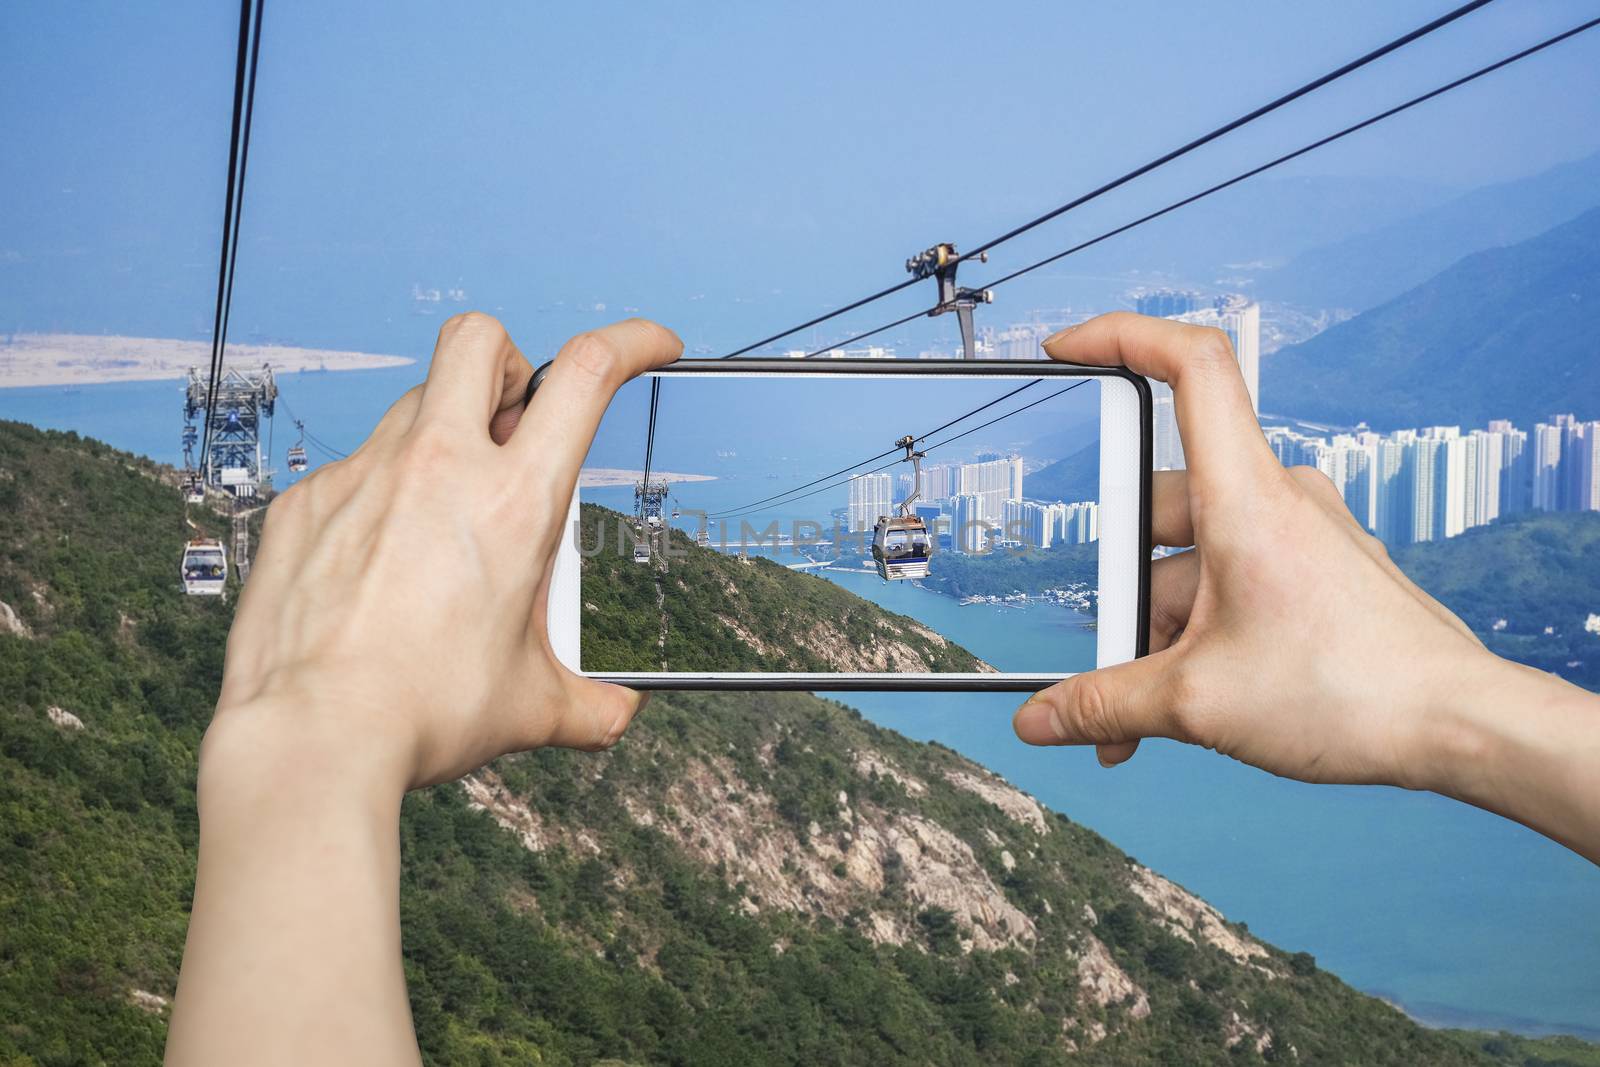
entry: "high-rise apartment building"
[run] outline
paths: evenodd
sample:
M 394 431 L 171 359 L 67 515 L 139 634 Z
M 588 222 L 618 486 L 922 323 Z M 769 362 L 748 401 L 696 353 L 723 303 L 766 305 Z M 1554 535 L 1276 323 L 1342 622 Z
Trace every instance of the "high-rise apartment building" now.
M 1563 463 L 1570 463 L 1572 470 L 1569 486 L 1569 504 L 1571 510 L 1600 511 L 1600 420 L 1576 424 L 1570 428 Z
M 851 478 L 848 483 L 848 494 L 847 518 L 849 533 L 871 531 L 879 518 L 890 514 L 895 506 L 892 498 L 893 480 L 889 473 L 871 473 Z
M 1060 537 L 1063 542 L 1074 544 L 1081 544 L 1098 540 L 1098 503 L 1091 501 L 1067 503 L 1060 514 Z
M 1600 510 L 1600 422 L 1581 422 L 1571 415 L 1559 415 L 1537 425 L 1531 435 L 1500 419 L 1466 433 L 1453 426 L 1436 426 L 1381 435 L 1365 431 L 1324 438 L 1307 436 L 1279 426 L 1263 431 L 1274 454 L 1284 465 L 1313 464 L 1333 481 L 1354 516 L 1383 541 L 1395 545 L 1448 538 L 1523 510 Z
M 1022 499 L 1022 458 L 1016 455 L 1002 457 L 992 452 L 975 462 L 960 465 L 957 484 L 952 488 L 951 495 L 973 495 L 979 498 L 983 519 L 996 526 L 1002 525 L 1004 502 L 1009 499 Z
M 1537 423 L 1532 435 L 1531 506 L 1533 510 L 1544 511 L 1560 510 L 1564 504 L 1562 489 L 1561 462 L 1566 428 L 1559 421 L 1554 423 Z
M 1198 310 L 1202 307 L 1202 298 L 1198 292 L 1187 290 L 1160 289 L 1156 290 L 1143 290 L 1133 293 L 1137 314 L 1159 317 L 1173 317 Z
M 1414 540 L 1414 517 L 1412 504 L 1414 469 L 1409 462 L 1416 437 L 1415 431 L 1401 431 L 1383 439 L 1378 445 L 1374 479 L 1375 515 L 1372 532 L 1388 544 L 1407 544 Z
M 951 499 L 951 545 L 957 551 L 968 553 L 978 553 L 986 550 L 990 532 L 997 523 L 986 521 L 982 506 L 982 499 L 976 494 L 958 494 Z

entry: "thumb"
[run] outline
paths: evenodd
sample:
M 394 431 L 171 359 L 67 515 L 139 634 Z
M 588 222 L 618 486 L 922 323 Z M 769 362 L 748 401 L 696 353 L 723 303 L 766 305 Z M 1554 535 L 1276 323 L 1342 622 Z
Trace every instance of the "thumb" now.
M 1133 745 L 1146 736 L 1176 736 L 1170 676 L 1175 660 L 1175 650 L 1168 649 L 1138 660 L 1074 676 L 1031 696 L 1014 717 L 1014 728 L 1021 741 L 1036 745 L 1094 744 L 1102 747 L 1102 762 L 1118 763 L 1132 755 Z
M 566 706 L 544 743 L 549 746 L 594 751 L 609 748 L 619 740 L 635 716 L 648 702 L 650 694 L 573 674 L 568 680 Z

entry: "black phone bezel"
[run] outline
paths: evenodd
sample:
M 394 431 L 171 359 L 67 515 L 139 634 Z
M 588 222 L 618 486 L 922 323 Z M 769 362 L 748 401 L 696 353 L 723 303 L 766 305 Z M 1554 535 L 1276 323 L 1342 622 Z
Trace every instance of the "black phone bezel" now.
M 952 375 L 1035 377 L 1116 377 L 1133 384 L 1140 406 L 1139 561 L 1137 588 L 1135 657 L 1148 655 L 1150 601 L 1153 410 L 1152 393 L 1147 379 L 1123 367 L 1100 367 L 1051 361 L 796 359 L 742 358 L 738 359 L 681 359 L 643 375 L 726 373 Z M 714 679 L 686 672 L 680 677 L 634 675 L 623 672 L 583 672 L 586 676 L 642 690 L 685 691 L 916 692 L 1035 692 L 1061 680 L 1051 676 L 1014 676 L 1004 679 L 895 676 L 812 676 L 789 678 L 764 678 L 748 675 Z M 551 365 L 546 362 L 530 379 L 525 396 L 530 400 Z

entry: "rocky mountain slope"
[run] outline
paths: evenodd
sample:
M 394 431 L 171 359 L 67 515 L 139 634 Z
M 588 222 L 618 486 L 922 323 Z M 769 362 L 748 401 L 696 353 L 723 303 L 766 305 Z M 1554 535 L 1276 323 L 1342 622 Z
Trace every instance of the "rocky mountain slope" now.
M 550 751 L 508 758 L 465 779 L 410 796 L 402 817 L 404 953 L 416 1021 L 428 1063 L 1144 1064 L 1257 1062 L 1395 1064 L 1590 1063 L 1591 1047 L 1426 1030 L 1318 969 L 1311 958 L 1265 944 L 1200 900 L 958 754 L 877 728 L 838 704 L 803 695 L 662 694 L 615 751 L 599 756 Z M 180 597 L 174 575 L 182 535 L 178 497 L 155 466 L 89 441 L 0 422 L 0 678 L 0 1064 L 157 1064 L 183 939 L 195 849 L 194 757 L 218 680 L 229 606 Z

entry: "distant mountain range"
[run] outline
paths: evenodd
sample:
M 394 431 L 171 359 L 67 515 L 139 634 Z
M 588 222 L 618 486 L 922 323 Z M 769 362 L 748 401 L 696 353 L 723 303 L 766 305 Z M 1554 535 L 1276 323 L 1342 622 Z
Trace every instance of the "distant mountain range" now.
M 1508 417 L 1524 428 L 1557 410 L 1600 417 L 1600 345 L 1594 325 L 1600 309 L 1600 209 L 1594 209 L 1528 241 L 1470 255 L 1420 286 L 1298 345 L 1286 347 L 1262 363 L 1263 407 L 1275 413 L 1338 424 L 1366 421 L 1379 430 L 1433 424 L 1479 425 L 1491 418 Z
M 1100 458 L 1099 443 L 1097 439 L 1085 447 L 1025 477 L 1024 482 L 1025 495 L 1031 499 L 1068 501 L 1097 500 Z
M 1279 268 L 1259 274 L 1250 290 L 1259 299 L 1285 302 L 1305 307 L 1366 310 L 1415 287 L 1470 253 L 1526 240 L 1600 204 L 1600 153 L 1522 179 L 1475 189 L 1423 212 L 1380 224 L 1324 246 L 1300 252 Z

